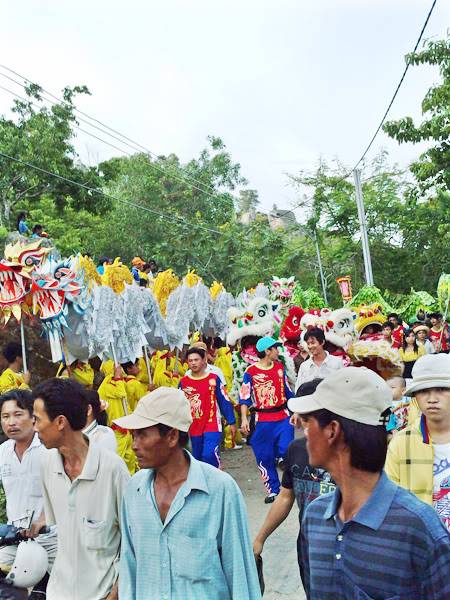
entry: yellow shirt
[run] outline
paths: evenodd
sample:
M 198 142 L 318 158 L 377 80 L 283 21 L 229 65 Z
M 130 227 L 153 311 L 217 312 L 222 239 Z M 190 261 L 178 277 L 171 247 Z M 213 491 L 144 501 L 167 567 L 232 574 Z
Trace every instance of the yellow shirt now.
M 13 389 L 30 389 L 28 385 L 24 381 L 22 373 L 16 373 L 9 367 L 5 369 L 0 377 L 0 394 L 3 394 Z
M 124 380 L 125 384 L 126 393 L 129 405 L 133 412 L 139 400 L 145 395 L 149 392 L 148 385 L 144 384 L 138 380 L 135 376 L 126 376 Z
M 181 379 L 187 371 L 187 366 L 178 359 L 177 370 L 175 373 L 175 368 L 176 358 L 173 353 L 166 350 L 162 351 L 157 351 L 152 357 L 151 362 L 151 366 L 153 374 L 153 384 L 157 387 L 165 386 L 170 387 L 178 387 L 179 383 Z
M 406 349 L 400 348 L 399 351 L 400 357 L 403 362 L 410 362 L 415 361 L 420 357 L 426 354 L 426 351 L 424 346 L 419 346 L 418 349 L 418 353 L 413 350 Z
M 222 370 L 226 381 L 226 387 L 229 394 L 232 389 L 233 380 L 232 359 L 232 355 L 231 350 L 227 347 L 222 347 L 217 350 L 214 365 Z
M 144 357 L 140 357 L 138 361 L 139 370 L 140 370 L 138 375 L 137 376 L 137 380 L 143 384 L 147 386 L 149 385 L 149 380 L 146 362 Z
M 85 387 L 91 389 L 93 385 L 94 381 L 94 371 L 90 364 L 86 363 L 71 369 L 71 378 L 75 380 L 81 384 Z M 67 369 L 68 368 L 63 366 L 63 362 L 61 364 L 55 377 L 65 378 L 69 377 Z

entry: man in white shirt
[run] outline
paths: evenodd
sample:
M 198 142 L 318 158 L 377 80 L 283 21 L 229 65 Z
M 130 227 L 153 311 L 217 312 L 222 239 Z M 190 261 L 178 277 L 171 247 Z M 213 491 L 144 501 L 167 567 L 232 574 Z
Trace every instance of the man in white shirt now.
M 129 474 L 125 464 L 120 457 L 92 442 L 82 432 L 87 420 L 88 400 L 85 388 L 74 380 L 53 378 L 38 385 L 33 389 L 35 426 L 41 440 L 50 451 L 42 469 L 42 478 L 45 514 L 48 523 L 58 525 L 58 551 L 47 589 L 47 600 L 117 600 L 117 587 L 118 567 L 121 537 L 120 526 L 120 506 L 124 489 L 129 479 Z
M 102 403 L 97 392 L 93 390 L 86 390 L 89 402 L 87 419 L 85 428 L 83 429 L 83 433 L 91 439 L 95 443 L 115 453 L 117 452 L 117 441 L 113 430 L 109 427 L 103 424 L 107 421 L 106 410 L 107 405 L 105 402 L 103 407 Z
M 303 383 L 317 378 L 324 379 L 332 373 L 344 367 L 344 365 L 341 359 L 330 354 L 324 350 L 325 338 L 323 330 L 319 328 L 311 328 L 306 333 L 304 338 L 310 357 L 300 365 L 297 377 L 295 389 L 297 390 Z
M 9 439 L 0 445 L 0 476 L 6 498 L 6 507 L 8 523 L 18 526 L 24 525 L 29 515 L 33 514 L 32 524 L 29 533 L 30 537 L 34 537 L 47 551 L 50 569 L 55 559 L 57 547 L 56 528 L 51 528 L 49 533 L 39 535 L 40 529 L 46 525 L 43 507 L 43 495 L 40 475 L 41 465 L 46 459 L 47 451 L 34 431 L 33 404 L 31 392 L 27 390 L 13 389 L 0 397 L 0 410 L 2 430 Z M 12 565 L 18 546 L 5 546 L 0 549 L 0 564 Z

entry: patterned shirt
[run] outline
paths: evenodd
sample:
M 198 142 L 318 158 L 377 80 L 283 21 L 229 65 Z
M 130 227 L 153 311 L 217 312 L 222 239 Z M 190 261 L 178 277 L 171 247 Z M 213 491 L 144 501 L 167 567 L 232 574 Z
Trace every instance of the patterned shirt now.
M 187 479 L 178 491 L 163 523 L 157 506 L 154 490 L 154 469 L 144 469 L 135 475 L 127 488 L 122 505 L 122 542 L 119 584 L 119 596 L 125 600 L 260 600 L 261 596 L 249 533 L 247 513 L 242 495 L 235 481 L 227 474 L 205 463 L 198 461 L 186 452 L 191 460 Z
M 386 600 L 390 599 L 443 600 L 450 598 L 449 564 L 450 560 L 450 536 L 431 507 L 418 500 L 413 494 L 393 484 L 383 472 L 369 499 L 352 519 L 344 523 L 340 521 L 338 514 L 341 498 L 339 489 L 316 499 L 306 509 L 301 533 L 303 558 L 305 565 L 305 587 L 309 600 L 346 600 L 350 598 Z
M 294 396 L 289 387 L 284 367 L 281 362 L 275 361 L 271 368 L 262 368 L 256 364 L 248 367 L 245 372 L 240 392 L 240 403 L 249 406 L 253 405 L 256 409 L 256 421 L 263 422 L 284 420 L 289 414 L 286 405 L 287 400 Z M 265 411 L 269 408 L 271 412 L 257 412 L 261 409 Z M 277 411 L 272 411 L 278 407 L 281 409 Z
M 190 403 L 193 421 L 189 431 L 191 436 L 197 436 L 202 435 L 207 432 L 218 432 L 222 431 L 221 418 L 222 414 L 229 424 L 235 424 L 235 417 L 232 404 L 218 375 L 214 373 L 210 372 L 200 378 L 196 378 L 191 375 L 185 375 L 181 380 L 179 386 L 182 389 Z

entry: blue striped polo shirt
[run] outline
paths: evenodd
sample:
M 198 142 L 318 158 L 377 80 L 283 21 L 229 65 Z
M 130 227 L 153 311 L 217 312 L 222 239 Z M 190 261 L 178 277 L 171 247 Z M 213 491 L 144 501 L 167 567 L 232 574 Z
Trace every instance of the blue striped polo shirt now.
M 424 503 L 411 493 L 391 482 L 383 472 L 368 500 L 352 519 L 344 523 L 340 521 L 338 514 L 341 498 L 339 489 L 316 499 L 306 509 L 301 530 L 302 555 L 305 562 L 305 590 L 310 600 L 450 600 L 450 536 L 431 506 Z

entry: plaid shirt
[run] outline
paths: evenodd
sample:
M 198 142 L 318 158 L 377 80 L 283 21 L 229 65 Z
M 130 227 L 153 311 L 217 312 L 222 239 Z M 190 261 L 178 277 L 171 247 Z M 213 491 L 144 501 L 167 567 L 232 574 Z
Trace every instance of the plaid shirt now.
M 395 435 L 389 444 L 385 468 L 388 477 L 395 483 L 407 489 L 413 493 L 420 499 L 428 504 L 432 505 L 433 483 L 433 467 L 434 455 L 432 442 L 427 429 L 425 417 L 423 415 L 410 426 Z
M 354 517 L 345 523 L 340 521 L 338 514 L 341 498 L 339 489 L 316 499 L 306 509 L 301 530 L 302 555 L 305 568 L 305 590 L 309 600 L 336 600 L 363 599 L 394 600 L 448 600 L 450 596 L 450 539 L 449 534 L 432 508 L 421 502 L 412 494 L 393 484 L 383 472 L 370 497 Z

